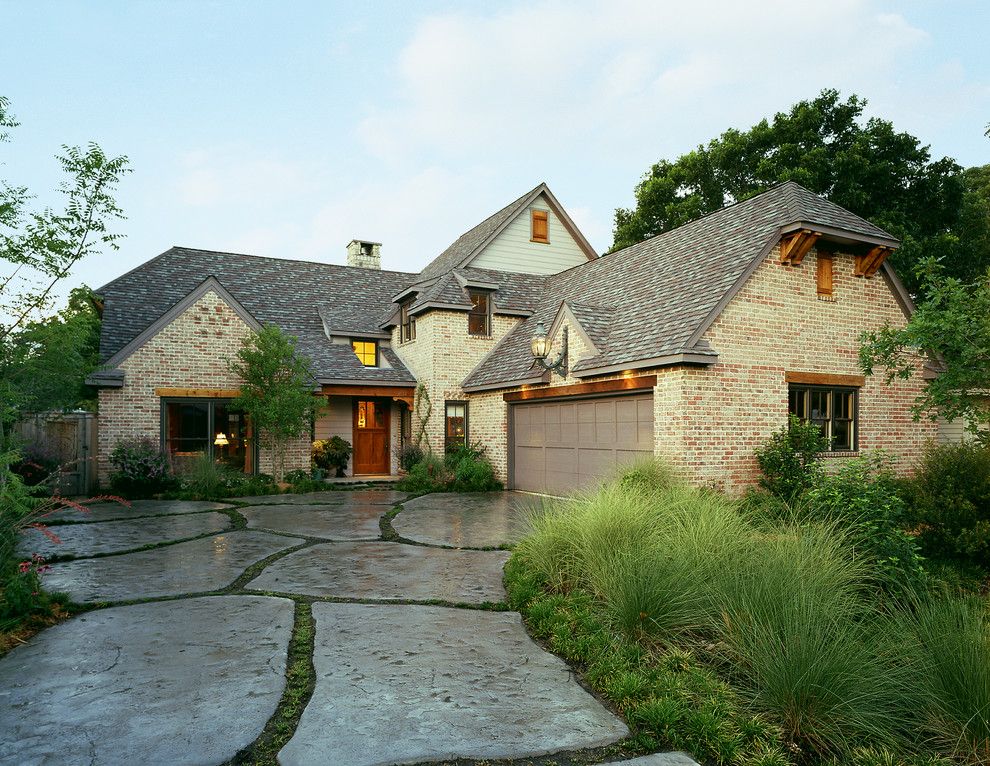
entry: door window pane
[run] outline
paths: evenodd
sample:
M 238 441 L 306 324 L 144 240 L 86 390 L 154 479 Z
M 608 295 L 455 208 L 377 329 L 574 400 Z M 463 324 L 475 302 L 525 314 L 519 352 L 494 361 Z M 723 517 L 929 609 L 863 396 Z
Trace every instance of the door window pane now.
M 236 470 L 251 473 L 253 469 L 249 455 L 250 438 L 248 433 L 247 420 L 243 413 L 233 410 L 222 404 L 216 404 L 214 412 L 214 460 Z

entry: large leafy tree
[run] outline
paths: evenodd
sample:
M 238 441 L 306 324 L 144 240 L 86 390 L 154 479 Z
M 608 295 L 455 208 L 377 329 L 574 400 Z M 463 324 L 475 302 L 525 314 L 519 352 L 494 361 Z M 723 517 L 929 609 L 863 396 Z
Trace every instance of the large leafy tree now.
M 964 195 L 968 186 L 959 166 L 951 158 L 932 159 L 929 147 L 880 118 L 863 119 L 866 101 L 855 95 L 842 99 L 836 90 L 824 90 L 815 100 L 803 101 L 745 131 L 732 129 L 672 162 L 663 159 L 652 167 L 636 187 L 636 207 L 616 210 L 613 249 L 624 247 L 678 226 L 732 202 L 748 198 L 784 181 L 793 180 L 883 227 L 903 241 L 891 260 L 913 293 L 924 289 L 915 268 L 928 257 L 940 257 L 949 276 L 970 280 L 990 266 L 990 246 L 968 251 L 959 230 Z
M 316 384 L 308 359 L 296 349 L 296 340 L 274 325 L 268 325 L 246 337 L 236 359 L 229 361 L 229 367 L 242 381 L 239 394 L 232 405 L 243 410 L 249 417 L 258 435 L 259 443 L 272 453 L 276 480 L 280 482 L 284 479 L 286 454 L 289 442 L 302 436 L 308 432 L 321 400 L 313 394 Z
M 42 317 L 50 310 L 59 285 L 82 259 L 117 248 L 120 235 L 111 231 L 111 222 L 124 217 L 114 198 L 117 186 L 129 169 L 127 157 L 110 157 L 95 143 L 83 147 L 63 146 L 58 159 L 65 177 L 59 188 L 65 199 L 61 209 L 33 207 L 34 197 L 26 187 L 0 180 L 0 446 L 3 442 L 3 425 L 36 400 L 35 379 L 22 366 L 34 364 L 42 355 L 59 364 L 69 361 L 49 352 L 57 346 L 72 345 L 57 324 L 69 320 L 46 320 Z M 10 130 L 19 125 L 10 112 L 8 99 L 0 96 L 0 144 L 9 141 Z M 81 337 L 89 337 L 89 330 L 81 329 Z M 78 323 L 72 321 L 72 331 L 78 330 Z M 78 380 L 77 371 L 69 379 Z

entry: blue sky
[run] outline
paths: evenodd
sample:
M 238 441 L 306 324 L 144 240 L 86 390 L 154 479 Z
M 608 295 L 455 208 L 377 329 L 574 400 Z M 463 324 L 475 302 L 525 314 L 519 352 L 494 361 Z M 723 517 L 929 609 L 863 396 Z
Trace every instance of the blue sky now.
M 119 200 L 127 214 L 121 251 L 82 263 L 71 280 L 98 286 L 174 244 L 341 263 L 350 238 L 382 240 L 384 267 L 417 271 L 460 233 L 545 179 L 599 251 L 610 246 L 613 210 L 632 203 L 634 184 L 655 160 L 675 157 L 730 127 L 743 128 L 829 86 L 870 99 L 869 110 L 929 143 L 935 156 L 950 155 L 966 166 L 990 162 L 990 141 L 982 135 L 990 116 L 990 4 L 981 2 L 884 2 L 877 0 L 742 3 L 737 0 L 566 2 L 332 2 L 0 2 L 2 92 L 22 125 L 0 149 L 1 177 L 36 190 L 40 203 L 53 203 L 59 175 L 53 156 L 61 145 L 97 140 L 108 152 L 129 155 L 135 172 L 121 185 Z

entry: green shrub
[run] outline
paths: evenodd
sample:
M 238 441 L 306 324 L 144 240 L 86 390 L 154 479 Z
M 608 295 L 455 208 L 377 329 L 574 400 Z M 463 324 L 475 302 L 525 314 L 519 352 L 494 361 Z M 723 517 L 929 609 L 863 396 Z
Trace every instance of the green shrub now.
M 203 455 L 192 463 L 181 478 L 181 482 L 183 490 L 194 495 L 198 498 L 212 500 L 227 497 L 239 482 L 240 476 L 227 467 L 216 462 L 207 455 Z
M 113 470 L 110 475 L 110 486 L 113 491 L 131 499 L 148 497 L 166 490 L 174 484 L 171 466 L 168 458 L 154 441 L 148 438 L 119 441 L 110 454 L 109 461 Z
M 765 445 L 756 451 L 756 459 L 762 474 L 759 485 L 773 494 L 788 499 L 799 495 L 811 486 L 821 474 L 820 454 L 828 449 L 828 442 L 818 426 L 791 415 L 787 426 L 772 435 Z
M 401 469 L 408 472 L 417 464 L 423 460 L 426 454 L 421 446 L 412 443 L 403 445 L 399 450 L 398 455 L 398 461 Z
M 312 461 L 317 467 L 327 471 L 332 471 L 336 477 L 342 477 L 353 452 L 351 443 L 336 434 L 328 440 L 317 440 L 312 443 Z
M 919 525 L 921 543 L 927 554 L 971 561 L 990 568 L 990 449 L 975 444 L 959 443 L 942 445 L 931 444 L 926 450 L 908 487 L 908 498 L 913 518 Z
M 619 485 L 627 489 L 654 492 L 662 492 L 682 483 L 680 479 L 673 470 L 664 462 L 654 459 L 647 459 L 624 468 L 618 478 Z
M 408 474 L 397 483 L 397 489 L 412 494 L 422 494 L 438 492 L 477 492 L 502 490 L 503 485 L 496 479 L 493 468 L 486 458 L 482 447 L 475 445 L 458 448 L 450 451 L 441 459 L 434 455 L 427 454 L 409 470 Z

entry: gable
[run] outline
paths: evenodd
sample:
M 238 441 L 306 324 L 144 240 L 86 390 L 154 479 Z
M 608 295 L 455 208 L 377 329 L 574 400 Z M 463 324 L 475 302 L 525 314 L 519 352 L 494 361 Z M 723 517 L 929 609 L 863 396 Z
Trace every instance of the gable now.
M 503 271 L 544 275 L 555 274 L 586 262 L 589 258 L 545 194 L 541 194 L 519 213 L 506 227 L 466 265 L 473 267 Z M 533 211 L 545 212 L 547 216 L 548 243 L 532 241 L 531 220 Z

